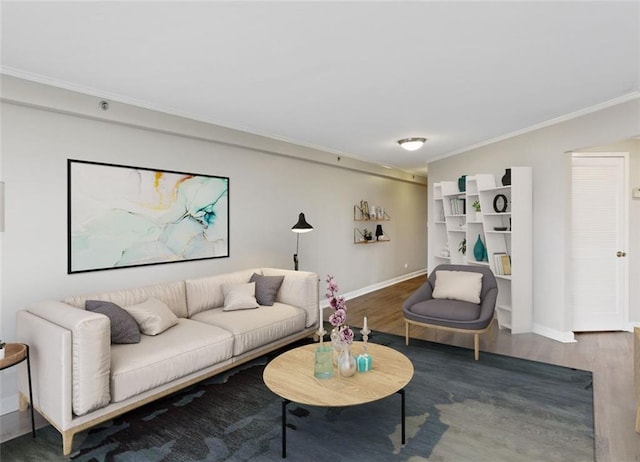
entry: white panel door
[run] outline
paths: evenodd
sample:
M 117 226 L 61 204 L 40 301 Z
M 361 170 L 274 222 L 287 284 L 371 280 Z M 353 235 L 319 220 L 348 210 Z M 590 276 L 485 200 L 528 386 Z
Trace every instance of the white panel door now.
M 573 306 L 573 331 L 599 331 L 624 330 L 624 324 L 628 270 L 625 245 L 627 224 L 625 200 L 625 170 L 626 158 L 622 156 L 599 156 L 574 154 L 572 158 L 572 203 L 571 226 L 571 294 Z

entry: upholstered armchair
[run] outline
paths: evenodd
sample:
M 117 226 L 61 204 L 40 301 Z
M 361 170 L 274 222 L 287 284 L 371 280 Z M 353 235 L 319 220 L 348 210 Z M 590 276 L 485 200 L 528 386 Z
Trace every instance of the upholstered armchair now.
M 453 332 L 474 334 L 474 354 L 475 360 L 479 360 L 479 334 L 486 332 L 491 328 L 495 315 L 495 308 L 498 291 L 496 280 L 489 267 L 481 266 L 444 264 L 436 267 L 429 276 L 426 282 L 403 303 L 403 312 L 406 328 L 406 344 L 409 345 L 409 333 L 410 325 L 416 325 Z

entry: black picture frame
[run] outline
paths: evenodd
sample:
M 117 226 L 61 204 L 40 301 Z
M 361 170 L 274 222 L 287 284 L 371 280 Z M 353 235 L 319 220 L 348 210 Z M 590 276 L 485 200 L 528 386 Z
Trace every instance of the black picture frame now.
M 68 274 L 229 257 L 229 177 L 71 159 L 67 159 L 68 196 Z

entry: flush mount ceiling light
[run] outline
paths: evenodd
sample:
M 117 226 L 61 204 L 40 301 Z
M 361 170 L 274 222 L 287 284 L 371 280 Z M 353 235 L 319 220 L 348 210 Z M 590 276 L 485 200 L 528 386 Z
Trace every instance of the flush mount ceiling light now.
M 414 151 L 420 148 L 427 140 L 426 138 L 418 137 L 412 137 L 414 138 L 409 138 L 398 140 L 398 144 L 404 149 L 410 151 Z

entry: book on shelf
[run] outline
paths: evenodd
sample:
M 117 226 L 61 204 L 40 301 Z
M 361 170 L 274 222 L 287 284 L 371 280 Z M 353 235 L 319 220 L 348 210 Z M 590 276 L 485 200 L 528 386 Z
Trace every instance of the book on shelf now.
M 511 275 L 511 260 L 509 255 L 503 252 L 493 253 L 495 275 Z
M 466 209 L 465 199 L 459 198 L 451 198 L 450 200 L 450 204 L 451 214 L 454 215 L 464 215 L 466 211 L 465 209 Z
M 501 258 L 502 268 L 504 276 L 505 275 L 511 275 L 511 263 L 510 256 L 508 255 L 503 255 Z

